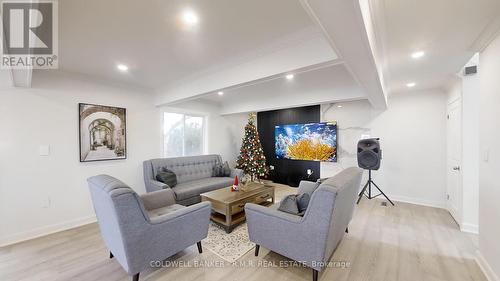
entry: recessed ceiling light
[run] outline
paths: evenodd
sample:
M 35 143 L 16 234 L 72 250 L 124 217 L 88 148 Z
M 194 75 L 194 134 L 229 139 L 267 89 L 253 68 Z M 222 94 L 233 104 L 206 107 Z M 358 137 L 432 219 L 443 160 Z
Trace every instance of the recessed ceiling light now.
M 411 83 L 407 83 L 406 86 L 409 88 L 411 88 L 417 85 L 416 84 L 415 82 L 409 82 Z
M 117 69 L 123 72 L 127 71 L 129 69 L 127 65 L 122 64 L 118 64 L 117 67 Z
M 424 51 L 418 51 L 413 53 L 412 52 L 411 56 L 413 59 L 417 59 L 422 57 L 426 54 L 425 53 Z
M 295 77 L 294 76 L 293 74 L 290 74 L 286 75 L 286 77 L 287 80 L 291 80 Z
M 219 96 L 223 96 L 224 94 L 224 92 L 220 91 L 217 93 Z
M 199 21 L 198 15 L 195 12 L 191 10 L 185 10 L 182 15 L 182 18 L 184 22 L 188 25 L 192 26 L 197 24 Z
M 342 108 L 344 106 L 340 105 L 337 105 L 338 108 Z

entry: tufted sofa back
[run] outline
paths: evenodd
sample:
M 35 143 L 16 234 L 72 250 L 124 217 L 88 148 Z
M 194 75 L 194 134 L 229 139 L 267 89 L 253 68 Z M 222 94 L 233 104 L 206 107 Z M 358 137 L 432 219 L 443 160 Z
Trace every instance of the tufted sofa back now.
M 222 162 L 220 155 L 202 155 L 200 156 L 193 156 L 169 158 L 152 159 L 144 162 L 145 170 L 145 177 L 151 179 L 155 179 L 158 172 L 164 167 L 172 171 L 176 174 L 178 183 L 180 183 L 205 178 L 212 177 L 214 165 Z

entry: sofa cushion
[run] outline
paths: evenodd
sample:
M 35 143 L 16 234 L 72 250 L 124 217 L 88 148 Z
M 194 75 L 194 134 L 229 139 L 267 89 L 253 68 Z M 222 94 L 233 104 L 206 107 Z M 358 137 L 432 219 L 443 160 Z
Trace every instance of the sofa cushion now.
M 157 173 L 156 178 L 157 180 L 164 183 L 170 187 L 171 188 L 176 186 L 177 184 L 177 179 L 176 174 L 172 171 L 166 168 L 163 168 Z
M 155 209 L 149 210 L 148 213 L 150 219 L 170 213 L 174 212 L 181 209 L 185 208 L 185 206 L 180 205 L 176 204 L 172 204 L 174 205 L 171 205 Z
M 208 177 L 210 178 L 205 178 L 186 182 L 180 183 L 172 189 L 176 195 L 176 200 L 178 201 L 182 200 L 199 195 L 202 193 L 222 188 L 232 186 L 234 179 L 227 177 Z

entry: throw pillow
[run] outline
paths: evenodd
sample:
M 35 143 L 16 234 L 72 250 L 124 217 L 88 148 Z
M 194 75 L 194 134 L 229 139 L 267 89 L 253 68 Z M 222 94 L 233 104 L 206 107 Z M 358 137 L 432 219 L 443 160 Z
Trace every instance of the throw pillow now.
M 222 177 L 223 172 L 223 168 L 222 164 L 215 164 L 213 168 L 213 172 L 212 175 L 214 177 Z
M 231 174 L 231 170 L 227 161 L 223 164 L 223 176 L 225 177 L 229 177 Z
M 288 195 L 282 200 L 279 206 L 278 210 L 288 213 L 296 215 L 300 214 L 299 213 L 299 211 L 297 201 L 297 195 Z
M 172 171 L 168 169 L 164 168 L 162 168 L 157 174 L 156 179 L 161 182 L 165 183 L 167 185 L 171 188 L 175 186 L 177 183 L 177 179 L 176 174 Z
M 310 199 L 310 195 L 307 193 L 302 193 L 304 194 L 299 194 L 296 199 L 297 201 L 297 206 L 299 214 L 299 215 L 303 215 L 305 212 L 308 206 Z
M 214 177 L 229 177 L 231 174 L 231 170 L 227 161 L 222 164 L 216 164 L 213 169 L 213 173 L 212 173 Z

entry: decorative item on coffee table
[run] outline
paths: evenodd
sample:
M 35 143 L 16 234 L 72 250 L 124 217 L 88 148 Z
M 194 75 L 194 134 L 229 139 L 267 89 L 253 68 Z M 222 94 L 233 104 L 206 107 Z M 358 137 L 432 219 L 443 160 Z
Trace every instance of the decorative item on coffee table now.
M 259 137 L 257 130 L 255 126 L 255 113 L 251 113 L 249 116 L 248 123 L 245 127 L 245 132 L 244 136 L 242 140 L 242 144 L 238 158 L 236 167 L 243 170 L 245 175 L 249 175 L 252 181 L 257 180 L 267 174 L 266 159 L 263 152 L 262 146 L 260 142 Z
M 236 192 L 234 191 L 239 191 L 239 183 L 237 175 L 234 180 L 234 182 L 231 188 L 231 191 Z
M 251 180 L 251 176 L 246 174 L 247 175 L 244 175 L 242 179 L 240 181 L 240 187 L 239 187 L 241 191 L 245 192 L 247 190 L 247 186 L 252 182 Z

